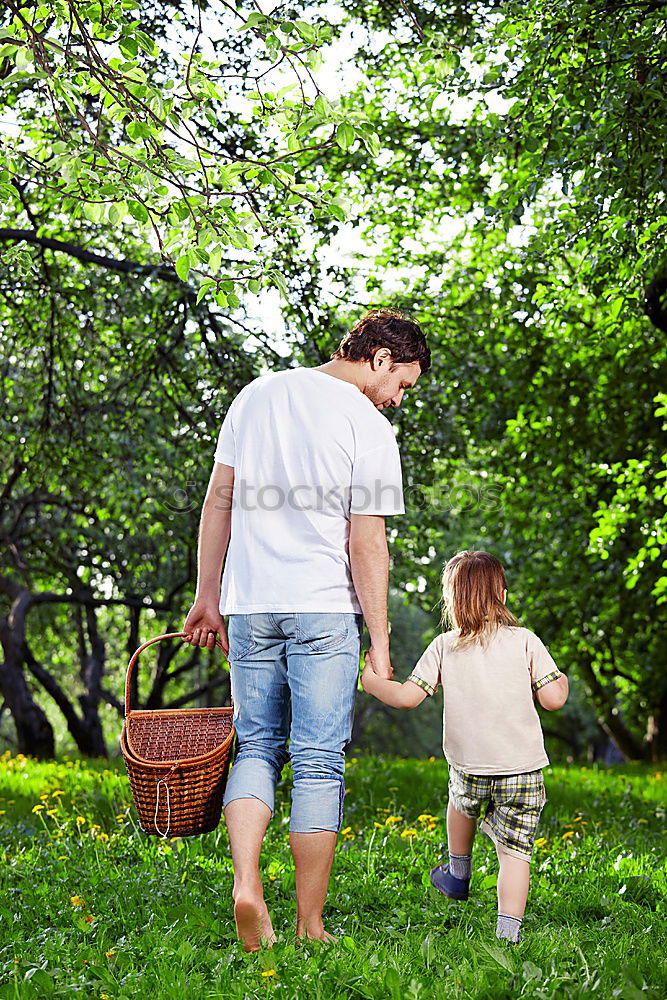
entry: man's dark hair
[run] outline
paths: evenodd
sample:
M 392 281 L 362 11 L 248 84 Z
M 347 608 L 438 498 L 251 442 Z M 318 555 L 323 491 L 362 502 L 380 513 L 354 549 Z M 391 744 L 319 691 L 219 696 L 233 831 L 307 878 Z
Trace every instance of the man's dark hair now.
M 391 352 L 392 366 L 419 362 L 422 374 L 430 368 L 431 361 L 430 352 L 423 333 L 418 325 L 397 310 L 386 308 L 373 310 L 366 315 L 345 335 L 336 351 L 331 355 L 331 359 L 354 361 L 369 361 L 378 349 L 385 348 Z

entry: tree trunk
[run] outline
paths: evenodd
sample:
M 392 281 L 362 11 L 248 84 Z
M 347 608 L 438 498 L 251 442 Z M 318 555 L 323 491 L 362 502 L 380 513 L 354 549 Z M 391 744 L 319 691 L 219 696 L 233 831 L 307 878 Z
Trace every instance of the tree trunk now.
M 0 665 L 0 689 L 13 718 L 17 734 L 17 750 L 21 753 L 43 759 L 52 758 L 56 755 L 53 729 L 44 711 L 36 704 L 28 687 L 24 673 L 24 644 L 25 604 L 29 599 L 29 594 L 25 591 L 16 600 L 9 615 L 0 617 L 0 639 L 4 654 L 4 660 Z
M 105 647 L 97 627 L 96 609 L 88 603 L 86 610 L 87 631 L 90 644 L 90 651 L 86 652 L 82 661 L 81 677 L 84 687 L 84 694 L 79 696 L 83 718 L 82 727 L 87 735 L 87 748 L 79 747 L 87 756 L 108 757 L 108 752 L 105 741 L 99 711 L 99 706 L 101 699 L 101 689 L 105 666 Z
M 613 739 L 621 753 L 629 760 L 638 761 L 647 759 L 647 748 L 625 725 L 620 717 L 615 711 L 615 706 L 607 691 L 600 682 L 594 670 L 592 655 L 583 653 L 579 662 L 579 668 L 589 689 L 599 724 L 608 736 Z
M 649 759 L 654 762 L 663 761 L 667 756 L 667 691 L 662 697 L 659 703 L 648 717 L 646 739 Z
M 140 629 L 141 609 L 136 606 L 130 608 L 129 616 L 130 620 L 130 627 L 126 649 L 128 654 L 128 663 L 135 651 L 141 644 L 139 640 Z M 135 664 L 132 676 L 130 682 L 130 704 L 132 708 L 138 708 L 139 704 L 138 669 L 141 665 L 141 656 Z M 123 689 L 123 699 L 124 697 L 124 687 Z

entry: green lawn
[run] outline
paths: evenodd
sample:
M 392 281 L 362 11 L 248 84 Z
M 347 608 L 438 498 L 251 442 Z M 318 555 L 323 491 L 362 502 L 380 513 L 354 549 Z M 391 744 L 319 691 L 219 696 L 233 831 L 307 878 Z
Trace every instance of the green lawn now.
M 542 817 L 522 944 L 513 948 L 495 941 L 495 852 L 485 836 L 477 835 L 471 900 L 463 905 L 447 901 L 429 887 L 428 872 L 444 850 L 447 770 L 444 761 L 353 759 L 348 770 L 345 825 L 336 858 L 324 922 L 341 939 L 337 945 L 294 944 L 292 934 L 295 913 L 294 880 L 288 845 L 289 783 L 283 781 L 263 857 L 266 893 L 280 943 L 272 950 L 246 956 L 236 944 L 230 896 L 232 873 L 224 824 L 205 837 L 162 842 L 139 831 L 122 761 L 92 763 L 65 759 L 52 764 L 4 755 L 0 767 L 0 997 L 189 998 L 265 997 L 332 998 L 558 998 L 664 998 L 667 994 L 665 780 L 655 768 L 551 768 L 545 774 L 549 800 Z

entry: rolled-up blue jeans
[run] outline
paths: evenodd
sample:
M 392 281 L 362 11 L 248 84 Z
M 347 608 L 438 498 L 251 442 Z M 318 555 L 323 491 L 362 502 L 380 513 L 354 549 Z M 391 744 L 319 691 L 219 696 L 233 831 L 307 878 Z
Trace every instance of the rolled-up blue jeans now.
M 227 783 L 223 806 L 238 798 L 259 798 L 274 813 L 276 783 L 287 760 L 292 760 L 293 782 L 290 831 L 300 833 L 339 831 L 342 825 L 344 790 L 345 750 L 351 738 L 363 619 L 363 615 L 352 613 L 268 613 L 229 614 L 228 630 L 231 683 L 238 750 Z

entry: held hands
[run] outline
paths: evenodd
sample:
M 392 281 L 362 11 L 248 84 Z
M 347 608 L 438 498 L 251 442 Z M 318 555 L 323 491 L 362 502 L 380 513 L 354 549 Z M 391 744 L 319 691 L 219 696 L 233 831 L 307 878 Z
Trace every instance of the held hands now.
M 215 648 L 216 633 L 221 640 L 226 656 L 229 651 L 229 645 L 226 627 L 215 600 L 211 601 L 200 598 L 196 599 L 186 618 L 185 622 L 181 631 L 186 633 L 182 640 L 194 646 L 205 648 L 211 651 Z
M 376 682 L 380 676 L 376 668 L 376 662 L 374 658 L 373 652 L 370 650 L 365 653 L 364 660 L 364 668 L 361 677 L 361 683 L 364 691 L 371 694 L 376 694 L 377 686 Z M 394 672 L 390 665 L 391 673 Z
M 393 677 L 393 673 L 388 644 L 386 649 L 372 646 L 366 654 L 366 661 L 369 662 L 374 672 L 380 677 L 391 680 Z

